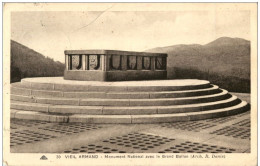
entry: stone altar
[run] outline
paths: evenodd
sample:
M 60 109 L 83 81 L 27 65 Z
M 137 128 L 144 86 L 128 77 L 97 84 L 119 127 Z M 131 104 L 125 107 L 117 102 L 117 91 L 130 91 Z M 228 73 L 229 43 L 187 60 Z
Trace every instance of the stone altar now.
M 128 51 L 110 50 L 65 50 L 65 60 L 66 68 L 64 72 L 64 79 L 69 80 L 95 81 L 116 81 L 139 80 L 146 80 L 167 79 L 167 54 L 163 53 L 132 52 Z

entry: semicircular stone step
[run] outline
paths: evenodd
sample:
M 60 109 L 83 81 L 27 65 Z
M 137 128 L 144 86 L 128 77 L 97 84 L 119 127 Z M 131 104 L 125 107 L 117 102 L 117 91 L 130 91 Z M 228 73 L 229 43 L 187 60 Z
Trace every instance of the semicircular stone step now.
M 141 92 L 150 91 L 169 91 L 184 90 L 201 89 L 210 88 L 211 86 L 209 81 L 203 80 L 190 79 L 184 80 L 167 80 L 145 81 L 126 81 L 110 82 L 88 81 L 63 80 L 63 77 L 39 77 L 37 78 L 26 78 L 21 80 L 21 86 L 26 87 L 31 89 L 48 90 L 74 91 L 86 91 L 105 92 L 114 91 L 116 92 L 121 91 L 138 92 L 143 91 Z
M 18 101 L 37 103 L 47 104 L 62 105 L 70 105 L 91 106 L 155 106 L 176 105 L 191 104 L 198 103 L 202 103 L 216 101 L 223 100 L 231 97 L 231 96 L 226 90 L 222 90 L 222 92 L 217 94 L 200 96 L 191 97 L 175 98 L 167 98 L 145 99 L 98 99 L 94 98 L 86 99 L 64 98 L 45 98 L 30 96 L 15 95 L 11 94 L 11 100 Z
M 23 102 L 11 101 L 11 109 L 30 111 L 51 113 L 68 114 L 77 114 L 100 115 L 130 115 L 153 114 L 162 114 L 179 113 L 194 112 L 201 111 L 205 111 L 213 109 L 218 109 L 233 106 L 242 102 L 236 96 L 232 96 L 231 98 L 223 100 L 205 103 L 195 104 L 180 105 L 166 106 L 142 106 L 128 107 L 124 107 L 94 106 L 80 106 L 58 105 L 43 104 L 35 103 L 31 103 Z
M 205 119 L 222 117 L 236 114 L 244 112 L 248 110 L 249 110 L 249 106 L 247 103 L 247 102 L 242 101 L 240 104 L 230 107 L 219 109 L 206 111 L 200 112 L 195 112 L 176 114 L 167 114 L 147 115 L 132 115 L 131 119 L 131 123 L 152 123 L 158 123 L 169 122 L 186 121 L 201 120 Z M 73 122 L 73 120 L 74 119 L 70 118 L 70 121 Z
M 179 91 L 172 91 L 150 92 L 69 92 L 59 91 L 43 90 L 39 90 L 24 88 L 13 86 L 11 86 L 11 94 L 18 95 L 30 96 L 43 97 L 55 97 L 76 98 L 100 98 L 121 99 L 135 99 L 156 98 L 170 98 L 185 97 L 198 96 L 205 95 L 209 95 L 214 94 L 222 92 L 221 91 L 218 86 L 214 85 L 212 85 L 212 87 L 204 89 L 187 90 Z
M 234 106 L 229 107 L 225 108 L 206 111 L 198 112 L 181 113 L 167 114 L 163 114 L 141 115 L 86 115 L 82 114 L 66 115 L 61 115 L 45 113 L 30 111 L 23 111 L 19 110 L 11 109 L 11 118 L 23 119 L 38 120 L 53 122 L 70 122 L 93 123 L 155 123 L 176 122 L 183 121 L 198 120 L 221 117 L 226 116 L 232 115 L 244 112 L 250 109 L 250 107 L 244 100 L 242 102 Z

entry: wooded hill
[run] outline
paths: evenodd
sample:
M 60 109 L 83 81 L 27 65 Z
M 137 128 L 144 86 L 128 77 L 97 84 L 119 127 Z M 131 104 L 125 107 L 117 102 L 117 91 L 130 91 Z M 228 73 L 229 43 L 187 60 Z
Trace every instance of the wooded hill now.
M 48 57 L 46 57 L 39 53 L 15 41 L 11 40 L 11 82 L 15 82 L 19 81 L 23 78 L 28 77 L 36 77 L 63 76 L 64 68 L 65 70 L 65 65 L 62 63 L 58 61 L 54 61 L 54 60 Z
M 209 43 L 205 45 L 194 44 L 190 45 L 176 45 L 165 47 L 160 47 L 147 50 L 145 51 L 152 52 L 160 52 L 168 54 L 168 79 L 181 79 L 190 78 L 205 79 L 210 81 L 214 84 L 218 85 L 222 88 L 228 89 L 229 91 L 240 92 L 250 92 L 250 41 L 245 40 L 240 38 L 221 37 L 216 40 Z

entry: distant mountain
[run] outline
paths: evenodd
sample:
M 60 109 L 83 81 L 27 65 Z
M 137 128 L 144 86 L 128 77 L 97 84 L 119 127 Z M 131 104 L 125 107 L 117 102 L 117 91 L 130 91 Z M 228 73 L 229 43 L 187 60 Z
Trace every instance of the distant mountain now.
M 46 57 L 39 53 L 15 41 L 11 40 L 11 82 L 21 81 L 20 80 L 21 78 L 30 77 L 35 77 L 56 76 L 62 76 L 65 68 L 64 64 L 58 61 L 54 61 L 54 60 L 48 57 Z
M 236 91 L 242 88 L 242 92 L 248 92 L 250 88 L 250 70 L 250 41 L 244 40 L 246 39 L 237 38 L 221 37 L 205 45 L 194 44 L 190 45 L 176 45 L 164 47 L 160 47 L 147 50 L 145 51 L 152 52 L 162 52 L 168 54 L 168 78 L 189 78 L 208 79 L 212 79 L 215 81 L 221 81 L 225 78 L 227 84 L 229 83 L 228 79 L 240 81 L 236 84 L 233 84 L 233 86 L 237 86 L 237 84 L 243 84 L 247 82 L 243 87 L 240 86 L 235 89 L 230 89 Z M 249 87 L 247 90 L 247 84 Z
M 250 41 L 240 38 L 234 38 L 226 37 L 223 37 L 219 38 L 205 45 L 208 46 L 214 46 L 212 47 L 220 46 L 224 46 L 228 45 L 230 46 L 245 45 L 250 45 Z

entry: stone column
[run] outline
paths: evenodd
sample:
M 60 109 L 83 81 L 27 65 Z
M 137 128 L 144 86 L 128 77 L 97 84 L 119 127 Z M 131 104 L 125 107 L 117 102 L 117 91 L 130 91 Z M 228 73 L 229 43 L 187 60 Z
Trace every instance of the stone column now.
M 167 55 L 164 59 L 165 63 L 165 70 L 167 70 Z
M 155 57 L 153 57 L 155 56 L 151 57 L 151 62 L 150 60 L 151 64 L 151 71 L 154 71 L 155 69 Z
M 69 61 L 68 58 L 69 60 L 69 55 L 65 55 L 65 62 L 66 70 L 69 70 Z
M 137 56 L 137 70 L 142 70 L 142 56 Z
M 82 55 L 82 70 L 86 70 L 86 55 Z
M 104 61 L 105 65 L 104 71 L 109 71 L 109 66 L 111 55 L 104 55 L 105 59 L 105 63 Z
M 120 55 L 122 56 L 121 67 L 122 71 L 128 70 L 127 69 L 127 55 Z
M 88 70 L 89 70 L 89 55 L 85 55 L 85 69 Z
M 100 57 L 100 61 L 101 69 L 102 71 L 106 71 L 106 62 L 105 55 L 99 55 Z

